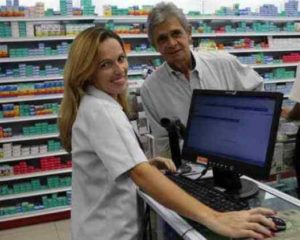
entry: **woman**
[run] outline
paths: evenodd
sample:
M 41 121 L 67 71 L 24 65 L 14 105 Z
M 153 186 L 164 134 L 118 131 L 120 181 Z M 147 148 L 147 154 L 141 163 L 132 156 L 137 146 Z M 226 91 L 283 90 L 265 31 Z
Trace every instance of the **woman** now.
M 128 64 L 122 41 L 117 35 L 110 31 L 97 27 L 92 27 L 80 33 L 72 43 L 65 69 L 65 90 L 61 108 L 61 114 L 59 124 L 62 142 L 66 150 L 72 153 L 73 164 L 72 183 L 72 239 L 107 240 L 126 240 L 138 238 L 140 215 L 137 209 L 137 200 L 136 187 L 139 187 L 162 204 L 184 216 L 199 222 L 218 233 L 230 237 L 251 237 L 259 239 L 272 235 L 270 229 L 275 229 L 274 223 L 266 217 L 274 214 L 273 210 L 258 208 L 247 211 L 220 213 L 213 210 L 198 201 L 186 193 L 166 178 L 153 164 L 173 171 L 177 170 L 169 159 L 158 158 L 148 161 L 140 148 L 132 128 L 126 116 L 127 109 L 126 100 L 127 76 Z

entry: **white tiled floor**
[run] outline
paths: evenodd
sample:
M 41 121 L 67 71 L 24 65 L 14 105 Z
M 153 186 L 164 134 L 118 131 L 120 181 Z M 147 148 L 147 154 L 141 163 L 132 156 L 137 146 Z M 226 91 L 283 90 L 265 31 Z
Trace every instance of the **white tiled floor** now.
M 0 239 L 3 240 L 69 240 L 71 239 L 70 234 L 70 220 L 68 219 L 69 220 L 64 220 L 53 222 L 45 223 L 34 225 L 16 228 L 14 228 L 6 230 L 0 230 Z

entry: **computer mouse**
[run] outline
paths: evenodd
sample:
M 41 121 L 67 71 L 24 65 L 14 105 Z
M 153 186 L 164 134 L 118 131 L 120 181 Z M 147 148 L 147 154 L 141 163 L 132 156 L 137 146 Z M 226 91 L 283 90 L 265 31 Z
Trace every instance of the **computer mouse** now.
M 191 166 L 185 164 L 183 165 L 179 168 L 178 168 L 177 172 L 181 174 L 185 174 L 191 172 L 192 168 Z
M 267 217 L 269 218 L 273 221 L 276 226 L 276 230 L 273 231 L 277 232 L 286 230 L 286 222 L 282 219 L 278 217 L 272 216 Z

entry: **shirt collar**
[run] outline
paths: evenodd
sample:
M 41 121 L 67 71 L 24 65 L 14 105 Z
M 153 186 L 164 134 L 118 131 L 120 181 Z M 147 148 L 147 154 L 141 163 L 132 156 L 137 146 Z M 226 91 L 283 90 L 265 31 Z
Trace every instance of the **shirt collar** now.
M 193 59 L 192 61 L 194 62 L 194 68 L 190 71 L 194 71 L 198 72 L 199 75 L 199 62 L 197 58 L 195 58 L 195 53 L 192 49 L 191 51 L 190 49 L 191 55 Z M 171 68 L 167 62 L 163 63 L 166 65 L 166 68 L 169 73 L 174 75 L 177 76 L 180 74 L 182 74 L 182 73 Z
M 116 106 L 117 106 L 122 109 L 121 105 L 112 97 L 108 94 L 103 91 L 98 89 L 95 87 L 91 85 L 89 86 L 88 86 L 87 90 L 87 94 L 95 97 L 99 99 L 104 100 L 104 101 L 112 104 Z

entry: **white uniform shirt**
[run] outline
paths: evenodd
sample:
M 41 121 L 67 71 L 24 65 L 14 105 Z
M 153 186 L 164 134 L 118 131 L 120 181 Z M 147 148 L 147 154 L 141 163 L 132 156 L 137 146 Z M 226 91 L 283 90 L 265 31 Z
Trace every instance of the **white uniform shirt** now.
M 137 165 L 147 160 L 136 139 L 133 129 L 121 107 L 112 97 L 101 91 L 93 87 L 89 87 L 88 92 L 82 99 L 72 131 L 72 158 L 73 162 L 72 183 L 72 209 L 71 214 L 72 240 L 130 240 L 137 239 L 140 221 L 138 218 L 136 186 L 129 176 L 128 171 Z
M 290 99 L 299 103 L 300 103 L 300 64 L 297 68 L 297 75 L 292 89 L 289 97 Z
M 156 146 L 156 153 L 164 155 L 169 151 L 168 139 L 166 130 L 160 124 L 160 118 L 179 119 L 186 126 L 192 93 L 194 89 L 236 90 L 263 90 L 263 80 L 261 76 L 248 66 L 242 65 L 235 56 L 226 53 L 214 52 L 192 52 L 195 62 L 195 67 L 190 74 L 190 79 L 188 82 L 183 74 L 175 71 L 165 62 L 146 79 L 141 89 L 141 96 L 144 108 L 151 127 L 152 133 L 155 138 Z

